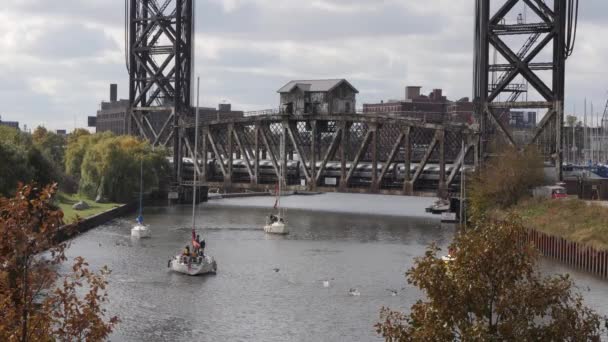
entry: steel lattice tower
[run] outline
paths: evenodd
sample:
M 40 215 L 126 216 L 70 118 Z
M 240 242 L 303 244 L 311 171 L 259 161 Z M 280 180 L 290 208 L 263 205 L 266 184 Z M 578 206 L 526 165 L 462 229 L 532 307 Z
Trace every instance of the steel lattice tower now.
M 127 22 L 126 52 L 129 75 L 130 123 L 130 133 L 147 139 L 155 146 L 166 146 L 173 145 L 175 175 L 178 180 L 182 150 L 181 146 L 182 134 L 180 127 L 182 119 L 191 109 L 191 81 L 193 57 L 193 33 L 194 29 L 193 0 L 126 0 Z
M 576 30 L 576 23 L 573 18 L 575 2 L 571 0 L 504 0 L 500 1 L 476 0 L 475 58 L 474 79 L 474 97 L 476 105 L 476 113 L 480 131 L 479 155 L 482 159 L 488 156 L 487 145 L 494 133 L 501 133 L 508 143 L 522 148 L 529 144 L 536 144 L 544 148 L 547 156 L 555 162 L 559 179 L 562 179 L 562 139 L 564 108 L 565 60 L 572 52 Z M 509 121 L 505 122 L 504 115 L 517 108 L 522 109 L 546 109 L 546 113 L 534 131 L 525 142 L 516 141 L 509 127 Z M 525 22 L 520 14 L 516 22 L 508 22 L 506 16 L 512 14 L 517 4 L 526 6 L 525 10 L 530 10 L 535 22 Z M 536 92 L 538 98 L 532 101 L 522 100 L 520 95 L 530 91 Z M 491 58 L 491 49 L 499 54 L 504 63 L 492 63 Z M 526 81 L 523 85 L 515 80 L 521 76 Z M 539 76 L 544 71 L 545 77 Z

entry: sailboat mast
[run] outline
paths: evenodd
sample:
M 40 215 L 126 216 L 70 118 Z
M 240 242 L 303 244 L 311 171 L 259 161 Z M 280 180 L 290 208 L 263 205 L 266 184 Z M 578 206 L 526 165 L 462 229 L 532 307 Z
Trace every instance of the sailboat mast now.
M 195 121 L 195 135 L 193 163 L 193 194 L 192 217 L 192 228 L 194 232 L 195 226 L 195 219 L 197 187 L 197 177 L 198 155 L 198 139 L 199 117 L 199 105 L 200 83 L 200 77 L 197 77 L 197 95 Z
M 143 155 L 140 160 L 140 185 L 139 204 L 139 214 L 140 218 L 142 216 L 143 208 Z

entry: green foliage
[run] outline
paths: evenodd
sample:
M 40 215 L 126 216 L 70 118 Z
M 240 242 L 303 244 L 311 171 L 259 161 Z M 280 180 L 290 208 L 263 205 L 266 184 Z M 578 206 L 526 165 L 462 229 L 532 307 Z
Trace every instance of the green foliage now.
M 66 151 L 65 162 L 65 166 L 66 174 L 80 180 L 82 165 L 86 151 L 92 146 L 93 146 L 102 140 L 113 138 L 114 136 L 111 132 L 107 132 L 90 135 L 87 130 L 86 133 L 82 131 L 76 130 L 68 139 L 68 143 Z
M 32 178 L 33 174 L 33 170 L 26 157 L 26 151 L 20 146 L 2 141 L 0 141 L 0 195 L 7 195 L 13 192 L 18 182 L 24 182 Z
M 116 136 L 109 134 L 98 136 L 82 136 L 76 142 L 74 147 L 68 147 L 69 163 L 69 168 L 72 173 L 77 168 L 78 160 L 82 157 L 80 168 L 80 192 L 85 195 L 94 198 L 99 195 L 115 202 L 127 202 L 139 191 L 140 163 L 143 159 L 144 179 L 145 189 L 151 189 L 158 188 L 162 180 L 169 175 L 169 167 L 166 158 L 166 151 L 161 149 L 153 150 L 148 143 L 129 136 Z
M 38 126 L 32 135 L 33 143 L 42 153 L 47 159 L 53 163 L 57 173 L 64 171 L 64 163 L 66 142 L 65 138 L 52 132 L 48 132 L 45 128 Z
M 542 277 L 537 270 L 538 255 L 533 246 L 523 243 L 520 238 L 525 231 L 518 218 L 510 217 L 504 221 L 480 221 L 470 229 L 459 234 L 451 246 L 453 261 L 445 261 L 438 257 L 439 249 L 434 246 L 429 247 L 424 257 L 416 259 L 415 266 L 407 272 L 408 282 L 420 288 L 426 295 L 426 300 L 421 300 L 412 306 L 410 315 L 383 309 L 381 313 L 381 322 L 375 328 L 388 341 L 584 341 L 599 340 L 602 318 L 583 304 L 581 295 L 573 292 L 573 283 L 568 276 Z
M 18 182 L 27 183 L 32 181 L 37 183 L 46 185 L 59 181 L 63 178 L 62 169 L 63 139 L 58 136 L 48 132 L 44 129 L 36 129 L 37 134 L 32 136 L 12 128 L 0 126 L 0 194 L 6 195 L 10 195 L 16 187 Z
M 542 185 L 544 178 L 542 158 L 536 150 L 531 148 L 521 152 L 512 147 L 504 147 L 499 158 L 494 158 L 488 161 L 482 169 L 478 171 L 469 184 L 468 192 L 471 208 L 471 215 L 475 217 L 481 217 L 489 210 L 495 208 L 508 208 L 529 194 L 531 188 Z

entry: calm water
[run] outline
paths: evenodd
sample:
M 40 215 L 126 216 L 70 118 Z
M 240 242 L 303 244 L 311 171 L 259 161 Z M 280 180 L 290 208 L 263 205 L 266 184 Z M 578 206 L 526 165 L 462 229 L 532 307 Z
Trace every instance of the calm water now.
M 368 341 L 378 340 L 373 328 L 382 305 L 406 311 L 422 294 L 405 283 L 404 272 L 413 265 L 413 257 L 424 254 L 425 246 L 434 241 L 445 247 L 454 235 L 454 227 L 442 225 L 436 220 L 423 217 L 411 218 L 348 213 L 326 213 L 290 210 L 288 216 L 291 234 L 285 237 L 265 235 L 261 229 L 269 209 L 250 207 L 235 207 L 230 200 L 219 203 L 200 205 L 197 217 L 207 243 L 207 251 L 218 260 L 218 274 L 214 276 L 189 277 L 167 271 L 167 261 L 170 256 L 183 248 L 190 239 L 190 207 L 147 208 L 144 216 L 152 231 L 153 239 L 132 242 L 129 235 L 131 222 L 125 219 L 113 221 L 74 240 L 68 252 L 70 257 L 82 255 L 96 268 L 106 264 L 111 268 L 109 312 L 120 316 L 122 322 L 111 341 Z M 580 274 L 581 286 L 598 310 L 608 313 L 608 284 Z M 544 267 L 550 272 L 563 270 L 557 265 L 548 263 Z M 288 199 L 292 201 L 317 202 L 324 199 L 310 197 L 305 199 Z M 348 295 L 349 288 L 357 288 L 362 296 L 354 297 Z M 323 280 L 330 280 L 330 288 L 323 287 Z M 374 201 L 370 201 L 368 212 L 373 212 Z M 389 289 L 398 290 L 398 296 L 393 296 Z

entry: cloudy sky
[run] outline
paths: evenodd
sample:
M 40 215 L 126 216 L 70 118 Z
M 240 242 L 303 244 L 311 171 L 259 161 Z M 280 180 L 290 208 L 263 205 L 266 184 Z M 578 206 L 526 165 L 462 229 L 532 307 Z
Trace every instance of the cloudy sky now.
M 456 99 L 471 95 L 474 0 L 196 0 L 196 71 L 201 77 L 202 106 L 214 106 L 223 101 L 231 102 L 236 109 L 249 110 L 272 108 L 278 105 L 276 90 L 291 79 L 348 78 L 360 91 L 358 104 L 403 97 L 405 85 L 422 85 L 425 92 L 441 87 L 449 98 Z M 86 116 L 95 114 L 100 101 L 109 99 L 109 83 L 118 83 L 120 97 L 127 98 L 127 76 L 124 53 L 124 0 L 3 0 L 0 15 L 0 114 L 4 120 L 17 120 L 31 127 L 41 124 L 51 129 L 72 128 L 86 125 Z M 604 43 L 608 33 L 608 2 L 601 0 L 583 0 L 576 51 L 567 64 L 567 109 L 571 112 L 575 104 L 581 113 L 585 96 L 594 102 L 596 111 L 602 111 L 608 94 L 608 44 Z M 521 5 L 516 11 L 523 12 Z

